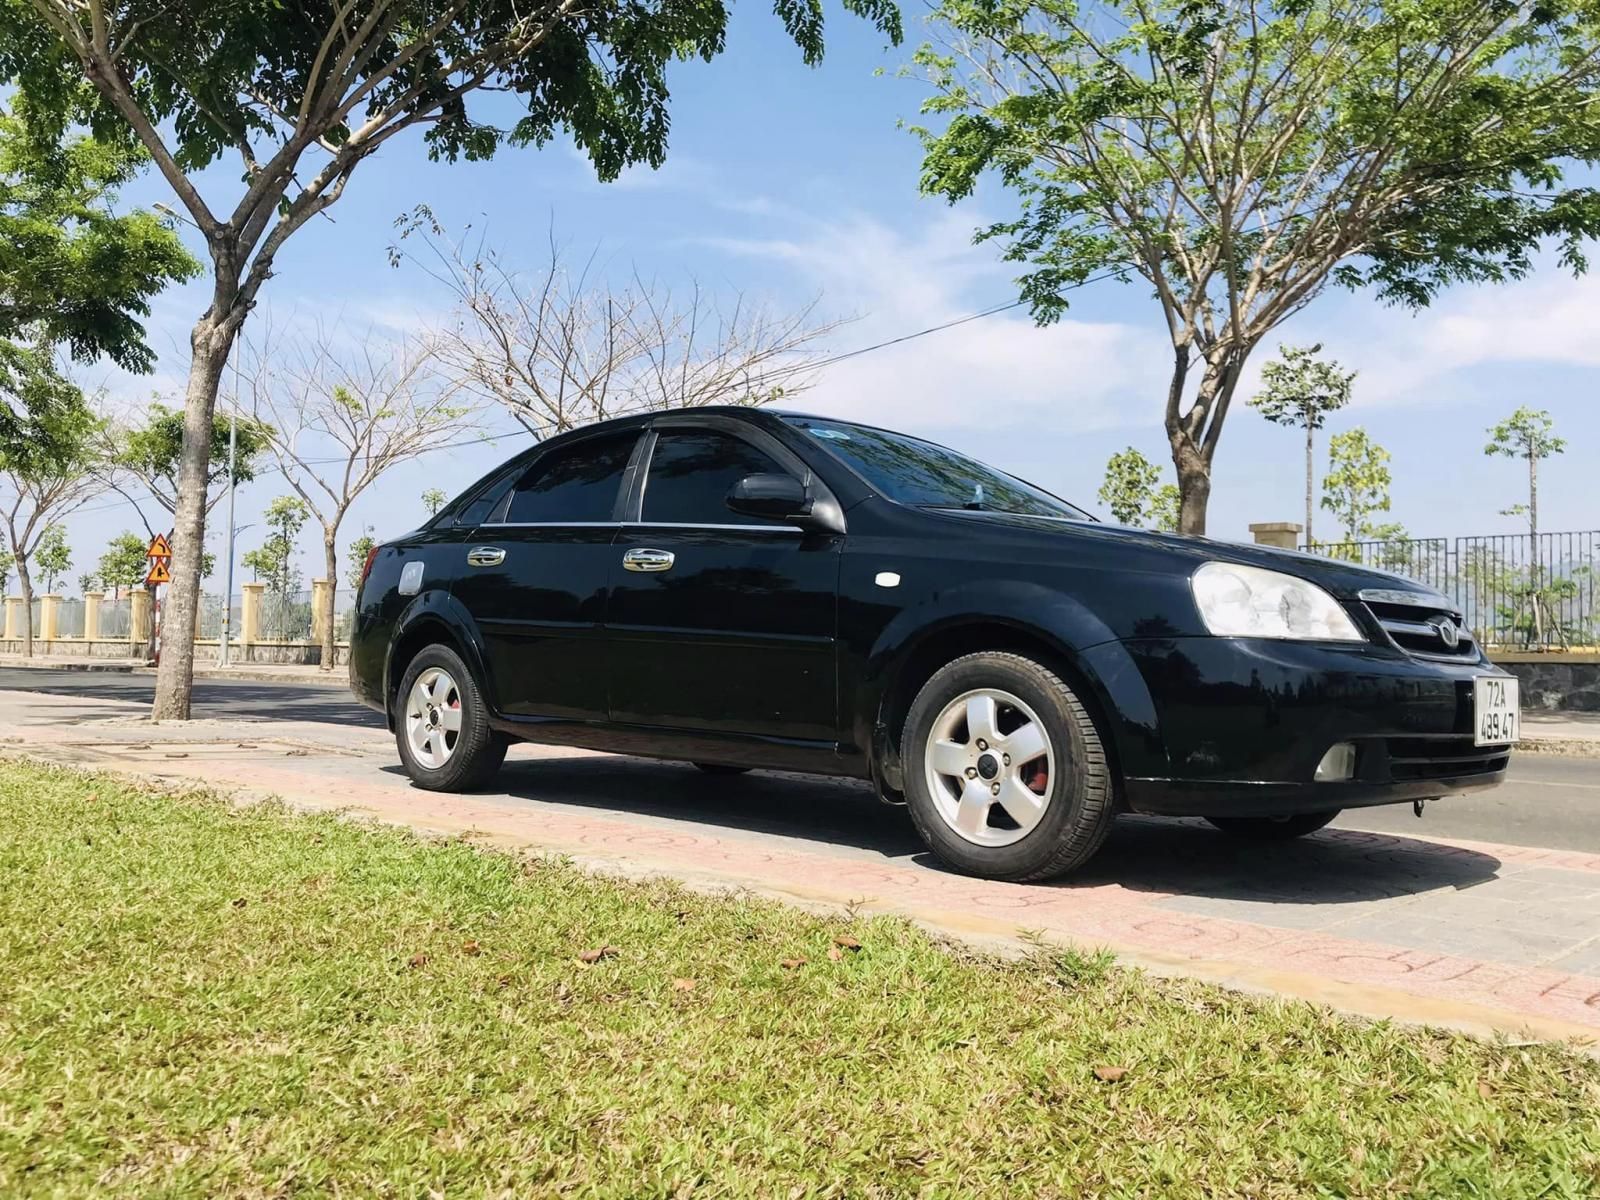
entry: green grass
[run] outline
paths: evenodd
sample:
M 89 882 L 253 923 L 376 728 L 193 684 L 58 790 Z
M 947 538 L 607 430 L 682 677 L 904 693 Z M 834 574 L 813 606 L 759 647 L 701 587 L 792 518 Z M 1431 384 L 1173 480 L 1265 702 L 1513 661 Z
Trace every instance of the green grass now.
M 1600 1192 L 1600 1064 L 1554 1046 L 1505 1047 L 1447 1034 L 1352 1021 L 1300 1003 L 1272 1002 L 1113 968 L 1098 956 L 1041 952 L 1023 963 L 993 960 L 944 947 L 900 921 L 821 918 L 749 897 L 706 898 L 666 883 L 618 883 L 573 868 L 265 808 L 243 808 L 15 763 L 0 763 L 0 1195 L 689 1196 L 1593 1196 Z M 586 966 L 578 955 L 605 945 L 618 952 Z M 862 943 L 830 960 L 835 935 Z M 1119 1081 L 1097 1079 L 1096 1067 L 1126 1067 Z

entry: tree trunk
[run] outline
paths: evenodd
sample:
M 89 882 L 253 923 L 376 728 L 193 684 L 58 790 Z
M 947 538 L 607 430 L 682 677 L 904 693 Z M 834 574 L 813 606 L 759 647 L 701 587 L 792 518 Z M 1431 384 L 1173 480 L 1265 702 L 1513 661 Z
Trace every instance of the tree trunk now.
M 1206 534 L 1207 511 L 1211 490 L 1211 471 L 1215 449 L 1246 351 L 1222 351 L 1209 356 L 1196 398 L 1188 413 L 1179 415 L 1175 407 L 1176 397 L 1187 371 L 1187 361 L 1181 353 L 1172 382 L 1166 424 L 1180 495 L 1178 533 L 1200 536 Z
M 1314 503 L 1314 427 L 1308 418 L 1306 425 L 1305 470 L 1305 520 L 1304 545 L 1309 549 L 1314 548 L 1313 525 Z
M 192 357 L 185 400 L 184 426 L 174 522 L 172 578 L 163 618 L 163 652 L 158 670 L 152 717 L 156 720 L 188 720 L 190 713 L 199 592 L 204 543 L 206 487 L 210 461 L 212 421 L 220 380 L 238 325 L 225 319 L 226 307 L 215 303 L 195 326 L 191 336 Z
M 22 601 L 22 628 L 24 657 L 29 658 L 33 657 L 34 647 L 32 620 L 32 608 L 33 592 L 26 557 L 17 553 L 14 557 L 18 573 L 18 583 Z
M 328 584 L 323 599 L 321 660 L 319 666 L 324 672 L 333 670 L 335 641 L 334 618 L 336 608 L 335 599 L 337 592 L 337 548 L 336 544 L 337 526 L 325 527 L 324 547 L 325 555 L 325 576 Z

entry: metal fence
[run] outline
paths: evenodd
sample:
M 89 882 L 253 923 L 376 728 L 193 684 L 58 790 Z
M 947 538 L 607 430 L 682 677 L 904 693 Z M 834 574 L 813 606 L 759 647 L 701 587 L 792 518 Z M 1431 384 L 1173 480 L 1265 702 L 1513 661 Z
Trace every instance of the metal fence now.
M 1315 544 L 1306 548 L 1326 556 L 1384 570 L 1422 582 L 1452 598 L 1462 610 L 1465 621 L 1482 644 L 1505 649 L 1564 649 L 1600 646 L 1600 530 L 1522 535 L 1487 535 L 1441 539 L 1404 539 Z
M 263 639 L 271 641 L 305 641 L 310 639 L 312 622 L 311 592 L 302 590 L 283 593 L 267 591 L 262 596 L 260 635 Z
M 200 601 L 198 638 L 205 640 L 219 639 L 221 635 L 223 612 L 223 597 L 216 594 L 203 594 Z M 239 638 L 241 630 L 242 598 L 238 595 L 234 595 L 229 606 L 229 634 L 235 641 Z
M 119 599 L 108 598 L 102 602 L 99 612 L 99 634 L 101 639 L 108 640 L 126 639 L 130 635 L 132 598 L 123 597 Z
M 56 636 L 63 638 L 83 638 L 85 627 L 85 602 L 80 598 L 65 598 L 58 603 L 56 611 Z

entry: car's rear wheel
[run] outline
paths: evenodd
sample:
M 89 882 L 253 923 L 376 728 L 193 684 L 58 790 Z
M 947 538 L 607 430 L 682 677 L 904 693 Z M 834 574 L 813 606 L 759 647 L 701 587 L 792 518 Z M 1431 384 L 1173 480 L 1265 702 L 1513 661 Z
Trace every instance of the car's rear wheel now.
M 982 652 L 959 658 L 938 671 L 922 688 L 909 710 L 902 741 L 906 802 L 919 833 L 938 856 L 960 870 L 988 878 L 1022 881 L 1058 876 L 1085 863 L 1102 844 L 1114 817 L 1114 781 L 1101 739 L 1084 705 L 1060 676 L 1034 660 L 1008 652 Z
M 1231 835 L 1253 841 L 1277 841 L 1290 840 L 1313 833 L 1325 827 L 1339 815 L 1341 810 L 1326 811 L 1265 817 L 1206 817 L 1207 821 L 1216 828 Z
M 413 658 L 404 675 L 396 698 L 395 730 L 401 760 L 411 780 L 421 788 L 443 791 L 466 791 L 486 785 L 503 763 L 509 742 L 492 731 L 487 722 L 487 709 L 475 680 L 458 654 L 448 646 L 434 644 L 425 648 Z

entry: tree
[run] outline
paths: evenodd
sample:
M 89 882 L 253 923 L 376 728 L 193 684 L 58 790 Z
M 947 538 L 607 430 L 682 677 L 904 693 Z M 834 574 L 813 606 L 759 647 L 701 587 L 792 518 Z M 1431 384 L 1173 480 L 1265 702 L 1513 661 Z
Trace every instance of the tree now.
M 123 590 L 131 590 L 142 585 L 148 570 L 146 553 L 148 542 L 133 531 L 125 531 L 113 538 L 97 562 L 96 575 L 101 586 L 111 589 L 118 598 Z
M 448 497 L 447 493 L 441 489 L 431 487 L 423 491 L 421 498 L 422 502 L 430 517 L 434 516 L 447 501 Z
M 1163 532 L 1179 532 L 1181 497 L 1177 486 L 1167 482 L 1157 488 L 1152 498 L 1149 510 L 1150 527 Z
M 39 438 L 0 444 L 0 518 L 16 569 L 25 612 L 31 613 L 33 593 L 29 562 L 44 540 L 50 526 L 98 495 L 102 488 L 90 469 L 97 422 L 80 395 L 59 407 L 30 411 L 23 424 L 41 430 Z M 24 655 L 31 657 L 33 650 L 32 615 L 23 626 Z
M 359 586 L 368 556 L 377 543 L 370 532 L 364 532 L 362 535 L 352 540 L 347 551 L 348 570 L 346 575 L 347 581 L 353 590 Z
M 1122 524 L 1136 527 L 1142 525 L 1153 498 L 1154 490 L 1160 479 L 1160 470 L 1131 445 L 1126 450 L 1112 455 L 1107 464 L 1104 480 L 1098 494 L 1101 503 L 1109 508 L 1114 519 Z
M 1322 348 L 1319 343 L 1308 347 L 1279 346 L 1280 358 L 1266 364 L 1262 370 L 1263 390 L 1248 402 L 1268 420 L 1283 426 L 1304 428 L 1305 434 L 1305 543 L 1314 544 L 1313 524 L 1314 508 L 1314 451 L 1315 431 L 1323 427 L 1327 414 L 1348 405 L 1356 372 L 1343 372 L 1338 363 L 1317 358 Z
M 327 588 L 323 598 L 321 669 L 333 669 L 335 595 L 339 578 L 337 541 L 340 527 L 354 501 L 392 467 L 435 449 L 447 434 L 472 429 L 475 404 L 437 370 L 436 347 L 431 341 L 409 338 L 400 344 L 369 334 L 362 343 L 346 349 L 335 336 L 320 328 L 296 339 L 300 348 L 293 353 L 275 348 L 269 334 L 242 349 L 240 370 L 253 412 L 267 431 L 268 444 L 290 486 L 321 526 Z
M 82 136 L 52 137 L 48 125 L 32 118 L 27 103 L 15 98 L 10 113 L 0 108 L 0 445 L 54 429 L 53 415 L 71 407 L 77 390 L 60 375 L 52 348 L 59 345 L 81 362 L 105 356 L 129 371 L 148 371 L 155 360 L 140 322 L 148 315 L 150 298 L 170 282 L 192 277 L 200 268 L 174 233 L 153 214 L 139 209 L 119 216 L 115 211 L 118 189 L 136 174 L 146 159 L 138 150 L 115 141 Z M 0 31 L 0 63 L 5 59 L 6 35 Z
M 946 124 L 924 131 L 923 191 L 959 201 L 992 170 L 1020 201 L 1020 213 L 979 233 L 1005 242 L 1007 259 L 1029 265 L 1020 293 L 1041 323 L 1060 318 L 1070 290 L 1100 277 L 1143 278 L 1159 303 L 1174 356 L 1163 418 L 1182 492 L 1181 529 L 1203 534 L 1215 452 L 1242 369 L 1260 340 L 1334 284 L 1373 288 L 1382 301 L 1420 308 L 1450 284 L 1521 278 L 1543 239 L 1559 241 L 1564 266 L 1584 270 L 1582 241 L 1600 231 L 1600 190 L 1565 182 L 1575 165 L 1600 162 L 1600 18 L 1592 0 L 1520 5 L 1458 0 L 1319 0 L 1198 3 L 1186 0 L 938 0 L 935 25 L 946 35 L 915 57 L 936 90 L 923 109 Z
M 1488 430 L 1490 441 L 1485 447 L 1485 455 L 1526 459 L 1528 469 L 1529 498 L 1526 505 L 1518 504 L 1502 511 L 1503 515 L 1525 515 L 1528 521 L 1530 554 L 1527 585 L 1518 593 L 1529 609 L 1530 634 L 1533 644 L 1543 644 L 1549 597 L 1543 583 L 1539 551 L 1538 524 L 1538 463 L 1541 459 L 1564 452 L 1566 441 L 1554 434 L 1554 423 L 1548 411 L 1519 406 L 1512 415 Z
M 300 575 L 294 561 L 296 538 L 311 514 L 305 503 L 297 496 L 279 496 L 269 504 L 264 515 L 264 523 L 269 532 L 261 547 L 242 555 L 243 564 L 252 569 L 255 578 L 266 582 L 276 601 L 274 625 L 279 636 L 283 635 L 290 594 L 299 590 Z
M 1329 442 L 1329 469 L 1324 478 L 1322 507 L 1332 513 L 1342 526 L 1346 544 L 1366 539 L 1391 540 L 1404 532 L 1396 526 L 1374 526 L 1370 519 L 1376 513 L 1390 511 L 1390 454 L 1370 438 L 1363 428 L 1358 427 L 1336 435 Z
M 432 158 L 486 160 L 504 143 L 543 145 L 564 131 L 608 180 L 632 163 L 662 163 L 669 129 L 667 64 L 717 55 L 723 48 L 729 8 L 690 0 L 584 5 L 568 0 L 345 0 L 286 8 L 276 0 L 12 0 L 0 9 L 0 69 L 6 81 L 47 108 L 56 129 L 76 123 L 143 146 L 199 230 L 210 259 L 211 299 L 192 330 L 173 578 L 164 620 L 168 643 L 158 671 L 154 717 L 185 720 L 189 714 L 211 424 L 220 378 L 233 341 L 288 239 L 338 201 L 358 166 L 394 137 L 417 128 Z M 822 57 L 821 3 L 778 3 L 777 13 L 809 64 Z M 898 42 L 901 18 L 892 0 L 841 0 Z M 479 88 L 517 98 L 527 111 L 507 127 L 502 106 L 487 121 L 468 109 Z M 242 167 L 239 185 L 207 166 L 235 153 Z
M 179 539 L 172 521 L 178 506 L 178 479 L 182 457 L 184 415 L 157 400 L 151 403 L 141 424 L 106 423 L 102 434 L 101 471 L 104 481 L 132 504 L 151 539 L 158 533 L 166 534 L 175 553 Z M 228 418 L 218 414 L 213 417 L 204 507 L 207 514 L 225 494 L 230 460 L 230 439 L 234 439 L 234 466 L 236 483 L 248 483 L 256 477 L 259 459 L 268 447 L 268 433 L 259 422 L 247 417 Z M 214 556 L 202 550 L 201 578 L 210 575 Z M 162 513 L 153 523 L 145 508 L 145 500 L 153 501 Z M 147 657 L 155 657 L 155 631 L 152 627 L 146 649 Z M 146 584 L 153 597 L 158 585 Z
M 70 548 L 67 543 L 65 527 L 58 522 L 53 522 L 45 526 L 35 548 L 33 558 L 44 579 L 46 595 L 55 593 L 56 585 L 69 570 L 72 564 Z
M 819 342 L 842 323 L 816 319 L 817 300 L 790 311 L 778 311 L 737 294 L 720 306 L 692 280 L 682 293 L 635 275 L 623 286 L 606 281 L 592 257 L 574 270 L 552 239 L 547 261 L 535 271 L 521 271 L 482 243 L 451 243 L 426 205 L 401 219 L 399 240 L 389 253 L 396 266 L 409 257 L 457 298 L 457 318 L 437 331 L 440 360 L 474 393 L 505 408 L 527 430 L 541 440 L 584 424 L 631 413 L 717 404 L 760 405 L 805 391 L 815 379 L 809 368 L 820 356 Z M 414 258 L 401 244 L 418 235 L 424 248 Z
M 1527 505 L 1517 504 L 1503 511 L 1502 515 L 1527 516 L 1531 542 L 1536 546 L 1538 533 L 1538 463 L 1542 459 L 1565 451 L 1565 441 L 1554 434 L 1554 423 L 1548 411 L 1519 406 L 1511 416 L 1487 430 L 1490 439 L 1484 450 L 1485 455 L 1525 459 L 1527 464 L 1529 493 Z

